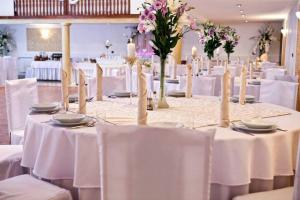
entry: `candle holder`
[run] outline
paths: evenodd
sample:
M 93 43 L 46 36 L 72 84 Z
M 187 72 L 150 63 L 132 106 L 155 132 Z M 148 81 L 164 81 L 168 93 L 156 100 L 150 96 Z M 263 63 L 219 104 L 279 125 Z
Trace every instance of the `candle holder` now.
M 132 70 L 133 66 L 137 60 L 137 57 L 133 56 L 135 57 L 125 57 L 125 59 L 129 67 L 130 73 L 130 104 L 132 104 L 133 89 L 132 76 Z

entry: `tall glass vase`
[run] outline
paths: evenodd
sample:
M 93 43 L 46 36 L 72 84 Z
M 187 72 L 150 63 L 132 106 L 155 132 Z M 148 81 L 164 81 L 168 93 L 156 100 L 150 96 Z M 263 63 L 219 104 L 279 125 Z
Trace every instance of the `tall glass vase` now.
M 165 91 L 165 69 L 166 59 L 162 59 L 161 57 L 160 62 L 161 67 L 160 70 L 160 87 L 158 103 L 158 108 L 162 108 L 161 109 L 165 108 L 169 108 L 169 106 L 166 100 Z

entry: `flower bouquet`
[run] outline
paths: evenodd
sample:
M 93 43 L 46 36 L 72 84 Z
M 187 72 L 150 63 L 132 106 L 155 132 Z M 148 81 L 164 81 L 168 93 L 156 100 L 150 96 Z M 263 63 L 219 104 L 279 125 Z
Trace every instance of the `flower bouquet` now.
M 221 40 L 219 34 L 219 27 L 214 24 L 211 22 L 206 22 L 202 24 L 202 28 L 199 33 L 200 41 L 204 46 L 204 51 L 207 55 L 210 61 L 214 56 L 214 51 L 222 45 L 221 42 Z
M 237 35 L 236 30 L 228 26 L 224 27 L 222 27 L 220 33 L 220 37 L 222 41 L 223 45 L 223 47 L 227 55 L 228 61 L 229 64 L 230 62 L 230 54 L 234 53 L 234 49 L 238 44 L 238 40 L 239 42 L 240 37 L 241 36 Z
M 165 95 L 164 87 L 165 67 L 167 56 L 172 53 L 172 49 L 176 46 L 177 42 L 182 38 L 184 34 L 191 30 L 196 28 L 196 24 L 195 20 L 190 17 L 187 12 L 193 8 L 187 6 L 187 3 L 184 3 L 180 0 L 146 0 L 142 5 L 143 10 L 140 15 L 139 20 L 138 31 L 141 33 L 149 32 L 153 34 L 153 38 L 150 43 L 153 49 L 155 55 L 160 57 L 161 70 L 160 71 L 160 90 L 159 95 L 158 108 L 168 108 L 169 106 L 166 100 Z

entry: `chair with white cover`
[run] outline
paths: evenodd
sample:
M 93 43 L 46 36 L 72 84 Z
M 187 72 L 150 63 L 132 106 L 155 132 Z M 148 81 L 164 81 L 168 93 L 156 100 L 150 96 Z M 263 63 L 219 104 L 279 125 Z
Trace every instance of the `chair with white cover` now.
M 19 175 L 24 174 L 23 170 L 20 164 L 21 163 L 22 155 L 23 148 L 22 145 L 0 145 L 0 181 L 5 179 Z
M 296 173 L 294 181 L 294 187 L 288 187 L 265 192 L 261 192 L 239 196 L 238 196 L 232 199 L 235 200 L 299 200 L 300 198 L 300 145 L 298 148 L 297 164 L 296 169 Z
M 209 200 L 210 169 L 212 146 L 214 138 L 214 131 L 202 132 L 186 129 L 178 129 L 156 128 L 133 126 L 124 126 L 122 127 L 99 124 L 97 128 L 100 157 L 101 173 L 102 199 L 109 200 L 191 200 L 199 199 L 204 200 Z
M 193 77 L 192 82 L 192 94 L 195 95 L 212 96 L 214 96 L 214 91 L 215 87 L 216 79 L 215 77 L 211 77 L 197 76 L 199 77 L 195 76 L 197 77 Z
M 268 69 L 264 70 L 265 78 L 271 80 L 275 80 L 275 77 L 278 76 L 284 76 L 286 74 L 286 70 L 285 69 L 275 68 L 271 68 L 273 69 Z
M 15 80 L 6 81 L 5 88 L 6 103 L 7 111 L 8 125 L 10 133 L 11 139 L 11 144 L 22 144 L 23 141 L 25 124 L 27 116 L 30 112 L 30 107 L 34 104 L 38 103 L 38 99 L 37 80 L 34 78 L 25 79 Z
M 286 75 L 278 75 L 280 76 L 276 75 L 275 78 L 275 80 L 285 81 L 292 82 L 298 82 L 298 76 Z
M 269 80 L 261 80 L 260 97 L 260 101 L 265 103 L 269 103 L 279 105 L 293 109 L 296 109 L 296 103 L 298 91 L 298 88 L 299 84 L 297 83 L 283 81 Z
M 103 75 L 103 80 L 102 84 L 103 90 L 103 95 L 107 96 L 111 95 L 115 92 L 120 91 L 125 91 L 125 77 L 116 77 L 108 76 L 110 77 L 104 76 Z M 87 96 L 90 98 L 95 97 L 97 92 L 97 82 L 96 78 L 87 78 L 87 84 L 88 82 L 87 89 Z
M 222 79 L 223 75 L 210 75 L 207 77 L 215 77 L 216 79 L 215 83 L 214 96 L 220 96 L 221 94 L 221 87 Z M 235 77 L 231 77 L 230 82 L 231 84 L 230 85 L 231 96 L 233 95 L 234 87 L 234 81 Z
M 72 200 L 72 197 L 69 191 L 58 187 L 47 182 L 42 181 L 35 178 L 29 175 L 22 175 L 0 181 L 0 199 L 21 200 Z

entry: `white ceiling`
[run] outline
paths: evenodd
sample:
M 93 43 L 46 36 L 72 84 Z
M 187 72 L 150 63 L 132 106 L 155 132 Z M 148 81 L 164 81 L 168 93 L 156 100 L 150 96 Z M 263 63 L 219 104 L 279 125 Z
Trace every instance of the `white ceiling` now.
M 241 17 L 240 9 L 245 10 L 246 18 L 249 22 L 254 21 L 277 21 L 282 20 L 286 17 L 289 12 L 291 8 L 297 4 L 297 0 L 187 0 L 188 3 L 196 8 L 196 9 L 192 11 L 193 14 L 201 19 L 208 19 L 212 21 L 219 22 L 242 22 L 246 20 Z M 242 4 L 242 8 L 238 8 L 237 4 Z

